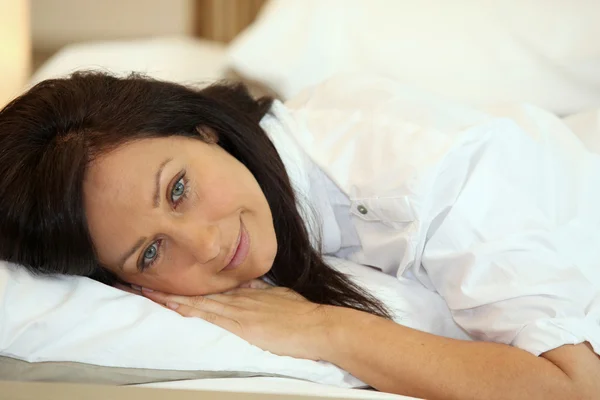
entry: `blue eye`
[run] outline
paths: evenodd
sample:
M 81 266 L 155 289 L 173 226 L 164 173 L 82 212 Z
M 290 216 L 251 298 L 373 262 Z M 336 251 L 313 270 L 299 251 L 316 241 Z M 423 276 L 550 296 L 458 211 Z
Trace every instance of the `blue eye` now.
M 172 190 L 171 191 L 171 201 L 175 204 L 177 204 L 181 198 L 185 195 L 185 191 L 186 187 L 185 186 L 184 177 L 181 177 L 173 186 Z
M 159 239 L 154 242 L 148 247 L 144 250 L 143 254 L 138 263 L 138 269 L 141 273 L 146 269 L 152 266 L 157 262 L 158 262 L 161 256 L 162 239 Z
M 156 259 L 158 255 L 159 248 L 158 247 L 158 242 L 153 242 L 145 251 L 143 257 L 143 268 L 147 267 L 153 263 Z

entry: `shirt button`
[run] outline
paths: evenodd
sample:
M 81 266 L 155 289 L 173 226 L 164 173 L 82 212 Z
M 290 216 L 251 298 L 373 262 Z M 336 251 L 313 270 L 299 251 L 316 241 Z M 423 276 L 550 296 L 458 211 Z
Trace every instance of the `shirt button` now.
M 365 215 L 369 212 L 368 211 L 366 207 L 362 205 L 358 205 L 357 208 L 358 212 L 364 215 Z

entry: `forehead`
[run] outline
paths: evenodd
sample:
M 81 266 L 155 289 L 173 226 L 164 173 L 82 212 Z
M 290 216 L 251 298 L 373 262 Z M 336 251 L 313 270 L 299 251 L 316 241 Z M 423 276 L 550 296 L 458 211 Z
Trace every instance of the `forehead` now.
M 149 176 L 153 177 L 159 167 L 168 158 L 183 160 L 192 152 L 197 155 L 202 151 L 202 142 L 196 139 L 184 137 L 173 136 L 162 138 L 149 138 L 128 142 L 109 152 L 101 155 L 91 162 L 87 168 L 83 190 L 87 192 L 91 189 L 110 189 L 115 190 L 132 189 L 131 185 L 141 180 L 146 180 Z
M 86 176 L 86 183 L 100 183 L 109 184 L 116 178 L 133 170 L 136 175 L 155 165 L 170 154 L 179 144 L 179 140 L 172 138 L 152 138 L 133 141 L 122 145 L 115 149 L 98 157 L 88 166 Z

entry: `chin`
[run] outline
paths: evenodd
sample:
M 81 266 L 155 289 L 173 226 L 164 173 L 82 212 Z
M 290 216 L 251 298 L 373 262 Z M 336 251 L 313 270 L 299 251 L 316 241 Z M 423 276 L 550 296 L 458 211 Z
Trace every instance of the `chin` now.
M 273 263 L 274 258 L 272 259 L 267 259 L 269 260 L 259 262 L 256 267 L 252 269 L 250 276 L 245 281 L 253 280 L 255 279 L 259 279 L 269 272 L 271 270 Z
M 245 272 L 241 272 L 237 277 L 245 282 L 250 280 L 259 279 L 269 272 L 273 266 L 277 253 L 277 243 L 274 239 L 274 244 L 266 248 L 264 247 L 254 253 L 253 257 L 249 260 L 249 264 Z
M 270 253 L 269 255 L 265 257 L 265 259 L 261 265 L 264 266 L 263 270 L 260 276 L 262 276 L 269 272 L 272 268 L 277 254 L 277 243 L 275 242 L 274 248 Z

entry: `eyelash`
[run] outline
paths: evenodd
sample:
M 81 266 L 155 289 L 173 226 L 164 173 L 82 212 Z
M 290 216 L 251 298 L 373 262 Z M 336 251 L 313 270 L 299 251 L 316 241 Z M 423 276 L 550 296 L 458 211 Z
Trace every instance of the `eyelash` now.
M 147 269 L 151 267 L 159 260 L 160 260 L 162 253 L 161 249 L 162 247 L 162 239 L 159 239 L 154 242 L 150 244 L 150 246 L 145 249 L 142 255 L 141 261 L 139 267 L 140 271 L 143 272 Z M 156 245 L 156 255 L 152 261 L 146 264 L 144 261 L 145 260 L 144 255 L 147 250 L 154 245 Z
M 139 268 L 141 272 L 142 272 L 151 267 L 160 260 L 162 253 L 162 238 L 152 243 L 143 252 Z M 180 198 L 176 202 L 172 202 L 173 204 L 173 209 L 175 210 L 187 199 L 189 192 L 189 182 L 186 177 L 186 173 L 184 170 L 176 179 L 169 189 L 167 198 L 170 198 L 177 183 L 182 180 L 184 185 L 184 191 Z M 144 255 L 148 248 L 156 244 L 156 256 L 148 263 L 144 263 Z
M 186 173 L 184 170 L 171 186 L 168 193 L 172 193 L 174 189 L 176 184 L 181 180 L 183 181 L 184 189 L 184 191 L 180 198 L 175 202 L 173 203 L 173 207 L 175 210 L 187 199 L 189 192 L 189 181 L 186 177 Z

